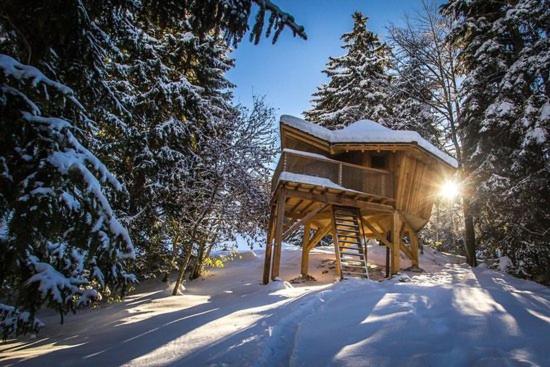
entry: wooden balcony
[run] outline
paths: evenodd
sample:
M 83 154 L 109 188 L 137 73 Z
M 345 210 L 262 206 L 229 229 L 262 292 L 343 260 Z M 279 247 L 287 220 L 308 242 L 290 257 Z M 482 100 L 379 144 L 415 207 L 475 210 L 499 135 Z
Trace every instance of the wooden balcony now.
M 358 194 L 371 196 L 375 198 L 385 198 L 389 201 L 393 201 L 394 193 L 393 176 L 389 171 L 371 168 L 331 159 L 318 154 L 285 149 L 282 153 L 272 180 L 272 193 L 276 190 L 280 182 L 293 182 L 304 185 L 324 187 L 332 191 L 353 192 Z

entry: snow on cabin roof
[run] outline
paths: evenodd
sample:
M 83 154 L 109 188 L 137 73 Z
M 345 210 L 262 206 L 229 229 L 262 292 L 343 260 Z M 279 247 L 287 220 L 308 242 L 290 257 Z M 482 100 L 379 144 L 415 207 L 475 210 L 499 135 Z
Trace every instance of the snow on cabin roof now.
M 417 132 L 408 130 L 393 130 L 383 126 L 376 122 L 369 120 L 360 120 L 353 123 L 344 128 L 337 130 L 330 130 L 321 126 L 293 116 L 285 115 L 281 115 L 280 123 L 302 131 L 318 138 L 334 144 L 343 143 L 379 143 L 383 144 L 400 143 L 414 143 L 451 166 L 457 169 L 458 165 L 456 159 L 445 153 L 423 138 Z

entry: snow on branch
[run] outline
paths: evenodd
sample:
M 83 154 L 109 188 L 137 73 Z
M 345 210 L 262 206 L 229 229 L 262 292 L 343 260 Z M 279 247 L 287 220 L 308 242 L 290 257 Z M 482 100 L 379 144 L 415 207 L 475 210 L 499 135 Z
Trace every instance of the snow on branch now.
M 253 28 L 250 39 L 256 44 L 259 42 L 264 23 L 265 14 L 266 10 L 271 13 L 268 21 L 268 25 L 266 33 L 266 37 L 270 36 L 272 31 L 275 30 L 272 42 L 275 43 L 283 29 L 287 27 L 292 30 L 294 36 L 298 35 L 306 41 L 307 37 L 303 26 L 297 24 L 293 16 L 285 12 L 269 0 L 253 0 L 260 8 L 260 9 L 256 17 L 256 22 Z

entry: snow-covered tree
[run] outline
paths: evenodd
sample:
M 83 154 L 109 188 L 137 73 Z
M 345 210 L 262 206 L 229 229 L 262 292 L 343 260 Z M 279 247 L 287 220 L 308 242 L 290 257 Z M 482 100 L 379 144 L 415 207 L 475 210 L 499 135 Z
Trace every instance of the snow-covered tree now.
M 478 225 L 484 247 L 494 253 L 496 248 L 511 258 L 517 271 L 524 274 L 549 279 L 550 255 L 547 238 L 548 233 L 550 189 L 549 150 L 548 132 L 550 127 L 550 42 L 548 38 L 548 26 L 550 19 L 547 0 L 522 0 L 511 2 L 488 0 L 452 0 L 445 7 L 444 12 L 455 20 L 452 41 L 463 48 L 460 58 L 467 76 L 464 82 L 464 106 L 461 130 L 463 145 L 464 163 L 473 187 L 474 207 L 478 216 Z
M 8 55 L 0 54 L 0 159 L 1 165 L 0 218 L 1 222 L 0 281 L 2 299 L 30 313 L 28 320 L 33 325 L 35 313 L 43 303 L 57 310 L 61 315 L 102 298 L 102 293 L 108 294 L 116 288 L 124 289 L 128 282 L 134 282 L 135 276 L 127 272 L 127 261 L 135 256 L 132 241 L 110 204 L 110 194 L 124 191 L 123 186 L 109 171 L 80 141 L 89 142 L 94 125 L 70 88 L 47 77 L 36 68 L 21 63 Z M 11 317 L 6 313 L 3 323 L 7 333 L 26 330 L 13 328 L 14 322 L 5 322 Z
M 312 108 L 304 113 L 307 119 L 329 128 L 339 128 L 360 119 L 368 118 L 386 124 L 391 124 L 389 118 L 392 114 L 389 108 L 388 97 L 389 77 L 387 73 L 391 61 L 389 47 L 384 43 L 380 42 L 378 36 L 366 28 L 367 17 L 356 11 L 352 16 L 354 24 L 351 32 L 342 35 L 344 55 L 339 57 L 331 57 L 324 72 L 329 79 L 327 83 L 320 86 L 313 95 Z
M 391 96 L 390 100 L 393 113 L 391 126 L 393 129 L 417 131 L 420 135 L 430 141 L 435 145 L 442 148 L 446 145 L 443 136 L 443 130 L 441 126 L 441 119 L 431 105 L 432 91 L 433 85 L 426 77 L 418 60 L 414 58 L 409 59 L 401 59 L 395 61 L 397 72 L 391 82 Z
M 2 299 L 30 310 L 30 315 L 10 306 L 1 307 L 2 326 L 27 325 L 18 329 L 35 328 L 34 311 L 45 301 L 62 313 L 81 305 L 134 278 L 126 272 L 126 260 L 133 258 L 134 251 L 125 226 L 131 228 L 138 259 L 136 268 L 141 276 L 150 274 L 152 264 L 169 264 L 186 252 L 183 246 L 197 212 L 201 213 L 217 173 L 212 170 L 216 140 L 226 133 L 226 121 L 233 121 L 239 112 L 231 105 L 230 84 L 223 75 L 232 65 L 227 44 L 239 42 L 248 30 L 250 15 L 256 14 L 250 34 L 256 44 L 263 32 L 275 42 L 283 29 L 288 28 L 296 35 L 306 38 L 303 28 L 270 0 L 237 0 L 137 2 L 133 1 L 71 2 L 54 1 L 43 7 L 32 1 L 5 0 L 0 9 L 0 46 L 8 55 L 1 81 L 2 125 L 10 128 L 2 130 L 2 179 L 9 183 L 0 185 L 2 200 L 1 244 L 7 248 L 0 255 Z M 25 250 L 25 239 L 38 248 L 35 252 Z M 32 289 L 44 292 L 31 302 Z M 118 194 L 126 188 L 130 196 Z M 36 229 L 27 229 L 29 224 L 37 224 Z M 238 192 L 233 189 L 233 197 L 238 200 Z M 18 201 L 23 194 L 28 195 L 24 201 Z
M 456 157 L 459 165 L 459 174 L 457 178 L 462 183 L 462 217 L 464 221 L 463 242 L 464 250 L 455 247 L 455 251 L 465 252 L 469 264 L 475 265 L 475 238 L 473 217 L 470 210 L 469 195 L 469 185 L 463 165 L 462 140 L 459 133 L 461 122 L 463 101 L 461 90 L 463 75 L 460 73 L 458 55 L 461 46 L 446 41 L 453 25 L 452 20 L 441 15 L 439 11 L 439 6 L 434 2 L 426 0 L 419 11 L 405 19 L 402 25 L 389 27 L 390 39 L 394 56 L 394 62 L 397 82 L 392 84 L 392 89 L 397 97 L 398 104 L 401 95 L 406 106 L 393 107 L 398 116 L 402 111 L 407 111 L 407 104 L 429 106 L 436 129 L 424 129 L 427 138 Z M 462 236 L 462 233 L 449 233 L 449 237 Z M 446 221 L 452 221 L 451 217 L 447 215 Z M 448 214 L 453 211 L 441 211 Z M 437 134 L 430 135 L 432 131 Z
M 210 142 L 204 145 L 201 154 L 202 160 L 200 166 L 198 184 L 192 194 L 195 198 L 186 206 L 182 203 L 179 208 L 189 208 L 186 213 L 186 233 L 182 249 L 182 260 L 179 266 L 179 275 L 173 293 L 177 293 L 185 273 L 191 265 L 199 270 L 192 272 L 198 275 L 203 262 L 214 245 L 221 242 L 235 239 L 236 235 L 256 236 L 263 233 L 268 214 L 270 165 L 274 157 L 274 112 L 260 99 L 256 99 L 251 110 L 244 108 L 236 109 L 233 115 L 218 122 L 216 134 L 210 137 Z M 195 264 L 191 264 L 191 257 L 198 259 Z

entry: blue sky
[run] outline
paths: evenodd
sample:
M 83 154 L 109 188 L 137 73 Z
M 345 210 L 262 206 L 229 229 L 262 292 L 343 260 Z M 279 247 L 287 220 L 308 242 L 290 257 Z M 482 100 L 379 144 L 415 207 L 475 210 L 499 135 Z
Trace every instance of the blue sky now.
M 412 13 L 421 6 L 421 0 L 273 0 L 277 5 L 294 16 L 297 22 L 305 27 L 308 37 L 306 41 L 293 37 L 291 31 L 285 30 L 274 46 L 269 39 L 263 39 L 258 46 L 244 39 L 233 53 L 236 63 L 235 68 L 229 72 L 228 77 L 236 86 L 235 101 L 250 106 L 253 96 L 265 96 L 267 103 L 276 109 L 277 115 L 288 114 L 298 116 L 310 106 L 309 102 L 312 94 L 325 79 L 322 71 L 329 56 L 337 56 L 342 54 L 340 38 L 341 34 L 350 31 L 352 27 L 351 14 L 358 9 L 370 18 L 366 26 L 384 39 L 386 35 L 386 27 L 391 24 L 399 24 L 405 13 Z

